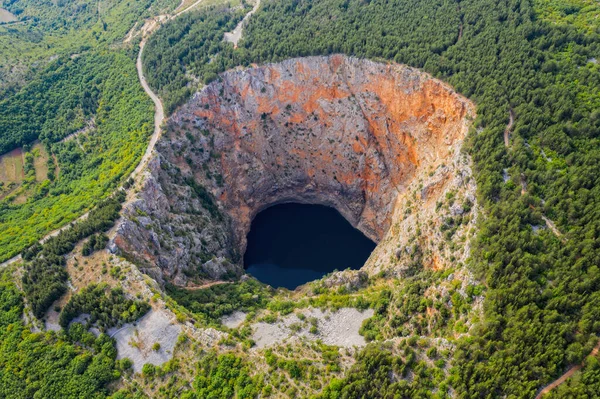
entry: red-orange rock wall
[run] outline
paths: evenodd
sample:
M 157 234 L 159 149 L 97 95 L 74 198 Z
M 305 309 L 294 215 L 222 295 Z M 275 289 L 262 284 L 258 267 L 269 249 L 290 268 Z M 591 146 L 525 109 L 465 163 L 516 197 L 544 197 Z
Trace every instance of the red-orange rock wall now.
M 445 174 L 423 204 L 430 206 L 447 190 L 458 166 L 456 158 L 473 114 L 472 104 L 445 84 L 415 69 L 395 64 L 384 64 L 336 55 L 295 59 L 261 67 L 227 72 L 198 93 L 169 119 L 166 136 L 157 144 L 163 169 L 174 165 L 183 177 L 192 177 L 213 195 L 225 217 L 229 226 L 218 231 L 230 231 L 231 240 L 218 239 L 222 246 L 232 246 L 239 257 L 245 248 L 245 240 L 252 218 L 265 207 L 289 201 L 332 205 L 354 225 L 375 241 L 380 242 L 398 221 L 398 208 L 415 195 L 420 184 L 443 165 Z M 191 212 L 183 200 L 168 194 L 172 219 Z M 182 198 L 189 196 L 188 189 L 180 185 L 169 188 L 169 177 L 162 171 L 163 189 L 175 192 Z M 198 239 L 183 242 L 174 238 L 185 250 L 196 251 Z
M 293 60 L 254 69 L 225 73 L 219 83 L 209 85 L 173 118 L 179 131 L 197 130 L 194 124 L 214 135 L 214 152 L 222 155 L 218 163 L 206 160 L 214 172 L 222 174 L 225 182 L 223 188 L 213 187 L 213 191 L 233 218 L 241 224 L 238 239 L 242 241 L 250 221 L 256 212 L 265 207 L 281 201 L 297 200 L 334 205 L 353 223 L 375 240 L 381 239 L 389 227 L 395 198 L 421 165 L 439 162 L 448 156 L 448 150 L 465 136 L 464 121 L 470 104 L 446 85 L 414 69 L 397 65 L 387 65 L 338 56 L 314 57 Z M 205 184 L 212 185 L 195 170 L 196 177 Z

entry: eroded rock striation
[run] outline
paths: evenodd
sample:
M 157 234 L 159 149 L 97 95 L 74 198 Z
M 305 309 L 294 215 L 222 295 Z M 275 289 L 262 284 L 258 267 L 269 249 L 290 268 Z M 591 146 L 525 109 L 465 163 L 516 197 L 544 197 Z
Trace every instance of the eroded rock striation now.
M 457 262 L 468 254 L 467 229 L 474 219 L 466 216 L 475 205 L 468 159 L 460 151 L 474 113 L 472 104 L 445 84 L 413 68 L 334 55 L 327 57 L 300 58 L 254 68 L 227 72 L 199 92 L 170 118 L 136 202 L 128 208 L 112 247 L 131 258 L 154 277 L 186 285 L 191 275 L 214 279 L 243 273 L 241 259 L 252 217 L 265 208 L 281 202 L 315 203 L 334 207 L 352 224 L 380 244 L 364 269 L 369 273 L 392 267 L 399 270 L 418 260 L 424 266 L 441 267 L 450 262 Z M 452 237 L 463 237 L 460 247 L 444 245 L 443 223 L 451 223 Z

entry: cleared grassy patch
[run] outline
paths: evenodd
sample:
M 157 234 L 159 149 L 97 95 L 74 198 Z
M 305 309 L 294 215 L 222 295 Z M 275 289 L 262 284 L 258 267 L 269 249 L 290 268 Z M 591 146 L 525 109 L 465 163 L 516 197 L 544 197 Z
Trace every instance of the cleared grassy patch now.
M 18 148 L 5 154 L 0 157 L 0 200 L 14 193 L 13 199 L 10 201 L 15 204 L 21 204 L 25 202 L 33 188 L 38 184 L 48 180 L 48 162 L 50 155 L 46 149 L 41 143 L 36 141 L 28 152 L 24 152 L 22 148 Z M 27 178 L 26 167 L 26 156 L 29 153 L 33 156 L 33 164 L 35 179 L 33 180 Z
M 0 156 L 0 198 L 1 198 L 9 194 L 18 188 L 21 184 L 25 177 L 23 163 L 24 165 L 23 153 L 22 149 L 19 148 Z
M 36 180 L 38 183 L 42 182 L 48 178 L 48 161 L 50 156 L 43 145 L 39 142 L 34 144 L 31 151 L 34 156 L 34 164 Z
M 18 148 L 0 157 L 3 167 L 0 171 L 0 180 L 7 184 L 12 182 L 17 183 L 21 183 L 25 177 L 23 165 L 24 164 L 23 153 L 22 149 Z

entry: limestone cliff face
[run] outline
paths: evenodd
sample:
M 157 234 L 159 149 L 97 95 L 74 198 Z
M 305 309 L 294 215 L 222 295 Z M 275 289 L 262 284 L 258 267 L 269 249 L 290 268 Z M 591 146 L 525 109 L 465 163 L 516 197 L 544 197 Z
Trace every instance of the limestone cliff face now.
M 415 258 L 408 245 L 418 245 L 423 264 L 437 267 L 465 256 L 469 246 L 462 245 L 459 252 L 439 250 L 442 237 L 434 231 L 439 222 L 429 223 L 430 236 L 423 236 L 428 220 L 441 219 L 437 214 L 445 212 L 452 217 L 450 208 L 474 203 L 468 160 L 459 152 L 474 112 L 472 104 L 443 83 L 415 69 L 395 64 L 384 64 L 336 55 L 295 59 L 261 67 L 227 72 L 199 92 L 168 120 L 167 131 L 157 146 L 158 152 L 137 202 L 126 211 L 128 216 L 120 228 L 114 246 L 150 268 L 182 284 L 186 281 L 183 271 L 195 269 L 214 279 L 228 273 L 241 273 L 240 260 L 246 245 L 246 235 L 253 217 L 264 208 L 282 202 L 316 203 L 333 206 L 354 225 L 375 241 L 382 243 L 368 262 L 366 270 L 377 270 L 398 264 Z M 470 218 L 457 229 L 459 236 L 471 222 Z M 453 201 L 445 208 L 438 204 L 448 197 Z

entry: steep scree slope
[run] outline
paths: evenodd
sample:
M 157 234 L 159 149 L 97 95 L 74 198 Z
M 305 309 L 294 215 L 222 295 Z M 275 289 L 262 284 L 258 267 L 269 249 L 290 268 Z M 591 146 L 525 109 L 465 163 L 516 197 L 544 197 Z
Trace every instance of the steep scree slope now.
M 129 256 L 156 278 L 167 278 L 184 285 L 192 274 L 215 279 L 242 272 L 241 260 L 252 218 L 264 208 L 282 202 L 316 203 L 333 206 L 351 223 L 380 245 L 369 261 L 366 270 L 374 272 L 384 267 L 405 264 L 403 257 L 414 258 L 416 248 L 426 266 L 441 267 L 450 259 L 465 258 L 469 245 L 461 245 L 458 253 L 441 249 L 440 223 L 427 222 L 442 219 L 444 210 L 438 202 L 451 197 L 453 207 L 447 209 L 448 217 L 459 216 L 466 212 L 460 204 L 474 204 L 474 188 L 467 159 L 460 149 L 474 113 L 472 104 L 443 83 L 415 69 L 395 64 L 384 64 L 336 55 L 293 59 L 260 67 L 228 72 L 196 94 L 169 119 L 165 133 L 157 145 L 157 153 L 149 165 L 145 182 L 136 202 L 129 206 L 112 247 Z M 458 229 L 464 235 L 473 218 Z

